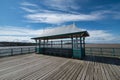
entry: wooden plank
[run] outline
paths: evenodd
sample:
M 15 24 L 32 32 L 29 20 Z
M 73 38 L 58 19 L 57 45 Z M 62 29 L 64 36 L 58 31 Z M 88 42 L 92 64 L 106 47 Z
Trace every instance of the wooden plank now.
M 72 79 L 72 80 L 76 80 L 83 67 L 84 63 L 83 65 L 83 61 L 80 61 L 79 66 L 76 73 L 75 73 L 73 78 Z
M 41 61 L 45 62 L 46 60 L 41 60 L 43 59 L 39 58 L 38 59 L 26 62 L 27 63 L 24 63 L 11 67 L 0 71 L 0 80 L 2 78 L 6 78 L 6 76 L 7 76 L 13 73 L 13 74 L 22 70 L 30 66 L 34 66 L 34 65 L 39 63 L 40 61 L 43 62 Z M 49 60 L 50 60 L 50 59 L 49 58 Z M 48 62 L 49 61 L 47 61 L 47 62 Z M 16 77 L 17 77 L 17 76 L 16 75 Z
M 66 74 L 64 73 L 66 73 L 72 69 L 75 65 L 75 64 L 70 61 L 70 62 L 69 66 L 65 67 L 64 69 L 60 69 L 57 74 L 52 77 L 53 80 L 58 79 L 64 75 Z
M 53 73 L 51 75 L 47 76 L 41 80 L 46 80 L 53 79 L 53 77 L 54 77 L 61 73 L 67 68 L 73 64 L 71 62 L 67 62 L 66 64 L 62 66 Z
M 64 58 L 60 57 L 49 56 L 45 55 L 32 54 L 27 56 L 25 55 L 14 56 L 10 58 L 9 57 L 4 59 L 5 58 L 0 59 L 0 61 L 4 61 L 2 62 L 0 62 L 0 80 L 119 80 L 120 78 L 120 66 L 115 63 L 115 62 L 111 60 L 107 60 L 106 58 L 101 58 L 89 57 L 84 60 L 80 60 Z M 8 60 L 10 61 L 7 61 Z
M 76 63 L 76 66 L 74 70 L 70 72 L 73 73 L 69 76 L 68 80 L 72 80 L 76 79 L 77 73 L 79 69 L 82 64 L 80 66 L 79 63 Z
M 117 79 L 115 80 L 119 80 L 120 76 L 120 68 L 119 70 L 118 66 L 114 65 L 109 65 L 109 68 L 113 74 L 113 76 Z
M 62 79 L 64 80 L 69 79 L 67 80 L 71 80 L 72 77 L 76 68 L 78 67 L 75 67 L 79 65 L 75 63 L 74 64 L 73 62 L 74 66 L 70 67 L 69 71 L 66 72 L 69 72 L 65 74 L 66 76 Z M 61 79 L 60 78 L 60 80 L 61 80 Z
M 35 60 L 37 60 L 36 56 L 30 56 L 28 57 L 24 58 L 26 57 L 23 58 L 12 60 L 6 62 L 0 63 L 0 72 L 2 70 L 6 70 L 6 69 L 14 67 L 28 62 Z M 49 57 L 48 56 L 44 57 L 41 56 L 40 59 L 44 59 Z
M 68 63 L 69 61 L 68 59 L 67 61 L 63 63 L 58 67 L 44 76 L 38 79 L 41 80 L 48 80 L 45 78 L 52 77 L 50 76 L 54 73 L 55 75 L 57 71 L 61 68 L 64 69 L 62 67 Z

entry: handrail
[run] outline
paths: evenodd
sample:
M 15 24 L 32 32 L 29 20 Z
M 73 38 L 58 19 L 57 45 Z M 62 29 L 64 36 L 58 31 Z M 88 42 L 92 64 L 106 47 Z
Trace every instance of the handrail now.
M 109 47 L 86 47 L 85 49 L 87 50 L 85 50 L 87 55 L 101 56 L 105 56 L 108 57 L 106 56 L 116 57 L 120 57 L 120 48 L 115 47 L 117 48 Z
M 0 57 L 7 56 L 11 56 L 21 54 L 25 54 L 32 53 L 36 52 L 36 47 L 26 47 L 22 48 L 9 48 L 5 49 L 4 47 L 4 49 L 0 49 Z

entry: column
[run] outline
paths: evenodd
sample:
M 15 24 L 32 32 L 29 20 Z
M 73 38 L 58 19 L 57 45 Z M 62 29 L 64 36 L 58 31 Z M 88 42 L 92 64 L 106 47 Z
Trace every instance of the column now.
M 53 47 L 52 44 L 53 46 L 53 41 L 51 41 L 51 48 Z
M 72 47 L 72 51 L 73 49 L 73 36 L 72 35 L 71 40 L 72 44 L 71 42 Z
M 45 54 L 45 38 L 43 41 L 43 54 Z
M 82 56 L 85 56 L 85 37 L 83 37 L 83 51 L 84 55 Z
M 79 46 L 78 41 L 78 37 L 76 35 L 76 49 L 78 49 L 78 44 Z
M 80 47 L 81 59 L 82 59 L 84 54 L 83 53 L 82 42 L 82 37 L 80 37 Z
M 37 52 L 37 39 L 35 39 L 36 47 L 35 48 L 35 52 Z
M 41 40 L 39 38 L 39 54 L 41 50 Z
M 80 36 L 80 49 L 82 49 L 82 38 Z
M 43 41 L 43 48 L 45 48 L 45 38 Z
M 48 48 L 48 38 L 46 41 L 46 48 Z

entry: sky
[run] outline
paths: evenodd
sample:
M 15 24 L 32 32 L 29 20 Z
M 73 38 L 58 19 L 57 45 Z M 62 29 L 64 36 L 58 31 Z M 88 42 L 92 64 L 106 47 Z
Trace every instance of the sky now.
M 31 40 L 31 38 L 40 36 L 49 35 L 61 34 L 65 33 L 81 31 L 88 31 L 88 32 L 90 35 L 90 37 L 86 38 L 86 42 L 89 43 L 120 43 L 120 0 L 0 0 L 0 41 L 5 41 L 24 42 L 34 42 L 34 40 Z

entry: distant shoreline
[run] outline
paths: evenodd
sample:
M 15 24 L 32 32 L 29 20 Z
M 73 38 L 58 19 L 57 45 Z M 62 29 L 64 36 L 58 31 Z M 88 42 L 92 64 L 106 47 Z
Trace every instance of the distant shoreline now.
M 108 48 L 120 48 L 120 44 L 115 44 L 117 43 L 114 44 L 110 43 L 112 44 L 102 43 L 86 43 L 85 47 L 95 47 Z M 37 46 L 35 44 L 33 45 L 18 45 L 20 46 L 16 45 L 10 45 L 8 46 L 9 45 L 4 46 L 0 46 L 1 47 L 26 47 L 35 46 L 33 47 Z
M 101 47 L 106 48 L 104 47 L 115 48 L 120 48 L 120 44 L 115 44 L 117 43 L 114 44 L 110 43 L 112 44 L 104 43 L 86 43 L 86 45 L 84 46 L 89 47 Z

